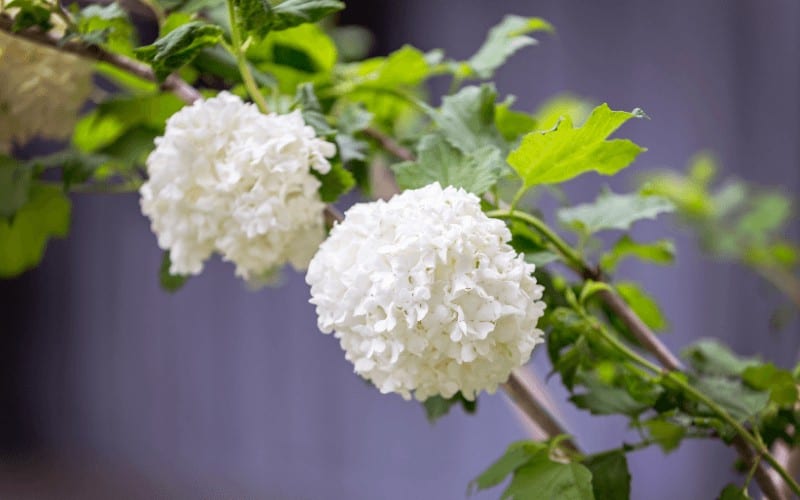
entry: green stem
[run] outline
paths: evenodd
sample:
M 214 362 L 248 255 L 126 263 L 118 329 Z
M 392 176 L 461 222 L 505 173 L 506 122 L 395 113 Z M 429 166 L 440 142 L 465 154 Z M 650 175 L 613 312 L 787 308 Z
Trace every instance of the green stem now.
M 586 267 L 580 255 L 572 249 L 570 245 L 562 239 L 553 231 L 540 219 L 534 216 L 524 212 L 518 212 L 511 209 L 507 210 L 494 210 L 487 212 L 487 216 L 502 219 L 506 219 L 517 220 L 533 227 L 554 246 L 557 251 L 565 258 L 570 266 L 582 273 L 586 271 Z
M 238 24 L 236 19 L 236 15 L 233 0 L 227 0 L 231 34 L 231 47 L 226 46 L 235 58 L 246 89 L 251 98 L 256 104 L 262 113 L 268 113 L 268 108 L 265 98 L 258 87 L 248 65 Z
M 516 207 L 526 192 L 528 188 L 523 184 L 520 188 L 515 194 L 512 200 L 509 209 L 509 213 L 513 213 Z
M 758 469 L 760 461 L 760 457 L 756 457 L 753 463 L 748 472 L 743 488 L 746 492 L 755 474 Z
M 755 449 L 759 456 L 763 457 L 784 480 L 794 493 L 800 496 L 800 486 L 783 467 L 778 460 L 774 458 L 764 444 L 723 408 L 710 398 L 683 379 L 682 374 L 672 371 L 664 371 L 657 365 L 639 355 L 601 326 L 593 322 L 596 330 L 603 339 L 629 360 L 657 374 L 662 375 L 660 385 L 667 387 L 666 380 L 678 387 L 687 395 L 706 406 L 718 417 L 733 428 L 739 436 Z M 585 311 L 578 311 L 586 319 L 592 321 Z

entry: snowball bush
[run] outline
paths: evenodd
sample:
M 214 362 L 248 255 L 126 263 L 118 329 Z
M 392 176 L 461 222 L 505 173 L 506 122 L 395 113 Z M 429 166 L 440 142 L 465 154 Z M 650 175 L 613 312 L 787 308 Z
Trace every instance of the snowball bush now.
M 13 144 L 23 144 L 37 136 L 53 139 L 66 139 L 73 130 L 79 111 L 91 92 L 92 65 L 76 56 L 60 53 L 56 50 L 5 34 L 0 31 L 0 110 L 0 152 L 8 152 Z
M 303 270 L 324 237 L 323 214 L 324 205 L 318 196 L 319 180 L 312 175 L 311 169 L 323 174 L 331 170 L 327 159 L 336 153 L 333 145 L 316 137 L 314 130 L 306 125 L 299 111 L 283 115 L 262 113 L 254 106 L 227 92 L 222 92 L 216 97 L 196 102 L 175 114 L 168 120 L 164 136 L 156 139 L 156 147 L 147 160 L 149 179 L 140 189 L 142 212 L 149 217 L 161 248 L 170 250 L 172 274 L 198 274 L 202 269 L 203 263 L 214 251 L 236 265 L 236 274 L 248 279 L 264 275 L 288 262 Z
M 531 274 L 534 268 L 507 243 L 512 236 L 503 222 L 488 217 L 481 211 L 479 198 L 462 190 L 435 183 L 420 189 L 404 191 L 387 202 L 381 201 L 356 205 L 347 211 L 344 221 L 335 226 L 310 263 L 306 279 L 311 288 L 311 301 L 317 308 L 319 328 L 325 333 L 334 332 L 356 372 L 376 385 L 383 393 L 397 392 L 407 399 L 413 394 L 419 401 L 435 395 L 451 397 L 458 391 L 471 400 L 480 391 L 494 392 L 498 384 L 507 380 L 511 370 L 525 363 L 544 334 L 535 327 L 546 306 L 540 300 L 543 290 Z

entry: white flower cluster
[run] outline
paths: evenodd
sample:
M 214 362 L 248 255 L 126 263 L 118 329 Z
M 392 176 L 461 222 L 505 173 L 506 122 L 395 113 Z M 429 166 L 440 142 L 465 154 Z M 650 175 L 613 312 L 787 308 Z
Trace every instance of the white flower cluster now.
M 347 211 L 344 222 L 335 226 L 309 265 L 306 279 L 311 288 L 311 303 L 317 306 L 319 328 L 325 333 L 334 332 L 356 372 L 374 383 L 383 393 L 396 392 L 408 400 L 412 394 L 421 401 L 437 394 L 449 399 L 458 391 L 471 400 L 482 390 L 493 393 L 499 383 L 505 382 L 513 369 L 527 362 L 535 345 L 543 341 L 543 333 L 535 327 L 544 310 L 541 287 L 531 275 L 534 269 L 507 243 L 511 236 L 505 224 L 482 213 L 478 197 L 453 187 L 442 188 L 437 182 L 421 189 L 405 191 L 386 202 L 381 201 L 356 205 Z
M 314 130 L 306 125 L 299 111 L 283 115 L 262 113 L 254 106 L 227 92 L 222 92 L 216 97 L 198 101 L 174 114 L 167 122 L 164 136 L 156 139 L 156 147 L 147 160 L 149 179 L 140 190 L 142 212 L 151 219 L 151 227 L 158 237 L 159 246 L 170 251 L 172 274 L 198 274 L 202 269 L 203 263 L 214 251 L 236 265 L 236 274 L 247 279 L 260 277 L 289 262 L 296 268 L 304 269 L 324 237 L 323 214 L 324 206 L 318 195 L 319 181 L 311 172 L 327 173 L 331 166 L 326 158 L 335 155 L 334 145 L 316 137 Z
M 2 33 L 0 33 L 0 152 L 8 152 L 13 144 L 23 144 L 37 136 L 54 139 L 66 139 L 73 130 L 79 111 L 91 92 L 92 65 L 76 56 L 64 53 Z

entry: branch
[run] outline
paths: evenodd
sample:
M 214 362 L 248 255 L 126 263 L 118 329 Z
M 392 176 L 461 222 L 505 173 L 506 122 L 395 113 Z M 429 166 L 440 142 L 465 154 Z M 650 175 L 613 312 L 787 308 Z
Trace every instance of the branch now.
M 600 296 L 606 305 L 616 313 L 643 347 L 658 360 L 662 367 L 670 371 L 681 370 L 682 364 L 618 294 L 608 291 L 601 291 Z M 552 243 L 554 247 L 566 260 L 568 265 L 585 280 L 604 281 L 605 277 L 600 269 L 593 268 L 572 250 L 571 246 L 550 229 L 544 222 L 530 214 L 508 210 L 493 210 L 486 215 L 506 219 L 516 219 L 533 227 Z M 781 488 L 763 464 L 759 460 L 755 475 L 763 493 L 773 500 L 782 500 L 786 497 L 781 494 Z M 745 442 L 741 436 L 737 436 L 732 443 L 739 453 L 740 457 L 749 465 L 754 464 L 758 454 Z
M 414 153 L 400 145 L 391 138 L 375 128 L 368 127 L 363 132 L 377 141 L 384 150 L 405 161 L 413 161 L 416 159 Z
M 134 60 L 107 51 L 100 47 L 79 41 L 68 41 L 61 44 L 58 36 L 33 28 L 16 32 L 12 30 L 13 20 L 8 14 L 0 14 L 0 30 L 40 45 L 47 46 L 62 52 L 67 52 L 82 58 L 107 63 L 124 70 L 134 75 L 146 80 L 157 82 L 155 75 L 149 66 Z M 189 104 L 200 98 L 201 94 L 193 87 L 173 73 L 160 85 L 163 89 L 171 91 L 184 101 Z
M 522 412 L 533 422 L 539 427 L 546 436 L 553 437 L 560 435 L 565 434 L 565 429 L 553 415 L 547 407 L 540 402 L 544 397 L 538 397 L 524 381 L 522 376 L 512 371 L 507 382 L 502 384 L 502 388 Z M 579 452 L 580 450 L 573 440 L 567 439 L 561 442 L 567 448 L 572 451 Z
M 155 75 L 149 66 L 122 56 L 111 53 L 99 47 L 76 41 L 61 43 L 58 37 L 37 29 L 29 29 L 18 32 L 12 32 L 13 19 L 5 14 L 0 14 L 0 30 L 35 43 L 73 54 L 83 58 L 108 63 L 139 77 L 151 81 L 157 82 Z M 566 433 L 564 428 L 539 400 L 536 394 L 518 380 L 516 375 L 512 374 L 508 383 L 503 386 L 523 412 L 552 437 Z M 201 98 L 201 94 L 193 87 L 173 73 L 162 83 L 161 87 L 172 92 L 188 104 Z M 375 128 L 366 128 L 365 133 L 377 141 L 383 149 L 403 160 L 412 161 L 416 158 L 414 154 Z M 330 225 L 343 219 L 342 215 L 335 207 L 327 206 L 325 213 L 326 222 Z M 574 449 L 578 449 L 573 442 L 567 441 L 564 445 Z M 396 186 L 392 185 L 392 189 L 397 190 Z

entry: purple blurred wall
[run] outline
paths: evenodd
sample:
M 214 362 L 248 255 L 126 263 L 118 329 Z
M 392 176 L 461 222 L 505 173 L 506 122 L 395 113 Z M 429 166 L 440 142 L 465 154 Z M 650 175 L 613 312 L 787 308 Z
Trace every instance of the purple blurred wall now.
M 482 397 L 476 417 L 455 413 L 431 427 L 419 406 L 377 392 L 353 375 L 335 339 L 318 334 L 303 277 L 287 272 L 285 287 L 251 292 L 233 277 L 232 267 L 216 261 L 175 296 L 160 292 L 155 277 L 161 255 L 133 197 L 87 196 L 75 199 L 73 231 L 68 240 L 52 243 L 42 268 L 0 286 L 3 310 L 0 322 L 0 442 L 6 451 L 0 469 L 0 489 L 40 498 L 102 496 L 192 498 L 346 499 L 463 498 L 467 483 L 512 441 L 526 436 L 503 396 Z M 469 56 L 504 13 L 543 16 L 554 23 L 559 33 L 515 57 L 497 76 L 500 94 L 516 94 L 520 108 L 531 109 L 553 93 L 566 90 L 624 109 L 643 107 L 652 119 L 626 125 L 625 134 L 649 148 L 636 172 L 652 166 L 682 168 L 693 152 L 706 148 L 716 151 L 728 173 L 800 196 L 800 4 L 792 0 L 705 0 L 693 2 L 466 1 L 418 0 L 351 2 L 352 19 L 371 19 L 382 49 L 391 50 L 407 41 L 425 50 L 440 47 L 456 58 Z M 657 268 L 631 263 L 623 268 L 624 277 L 640 280 L 663 304 L 673 326 L 665 341 L 675 350 L 702 336 L 720 336 L 742 353 L 760 352 L 782 364 L 794 363 L 800 342 L 797 320 L 781 333 L 765 333 L 768 317 L 780 300 L 770 288 L 737 266 L 712 264 L 697 253 L 689 236 L 681 234 L 675 267 Z M 719 444 L 691 443 L 666 457 L 656 449 L 631 456 L 634 499 L 713 498 L 730 475 L 733 452 Z M 621 419 L 591 417 L 562 405 L 571 428 L 589 451 L 618 445 L 626 430 Z M 569 191 L 574 201 L 589 201 L 608 180 L 590 175 L 571 184 Z M 663 221 L 636 228 L 641 238 L 660 238 L 669 224 Z M 545 354 L 538 351 L 531 365 L 541 374 L 547 373 Z M 634 173 L 613 182 L 616 190 L 631 188 Z M 548 383 L 561 403 L 565 399 L 557 378 Z M 61 488 L 56 496 L 42 484 L 50 481 Z

